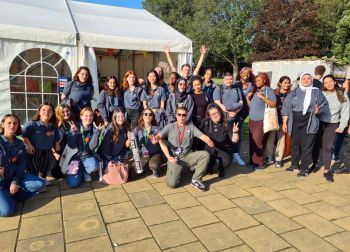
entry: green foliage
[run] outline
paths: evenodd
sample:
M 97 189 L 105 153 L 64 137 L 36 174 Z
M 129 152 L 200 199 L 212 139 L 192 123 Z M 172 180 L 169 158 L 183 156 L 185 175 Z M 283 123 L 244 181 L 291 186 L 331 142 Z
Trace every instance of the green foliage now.
M 171 0 L 144 0 L 144 7 L 149 11 L 194 41 L 194 58 L 196 59 L 199 55 L 199 47 L 203 44 L 207 45 L 209 54 L 206 58 L 206 63 L 208 60 L 217 61 L 224 61 L 229 62 L 236 71 L 239 62 L 246 62 L 249 58 L 251 54 L 251 49 L 250 45 L 251 37 L 250 30 L 254 27 L 256 18 L 265 0 L 179 0 L 175 1 Z
M 349 64 L 350 62 L 350 10 L 346 10 L 345 12 L 344 10 L 344 15 L 338 23 L 336 27 L 336 31 L 334 43 L 333 48 L 333 54 L 343 62 Z

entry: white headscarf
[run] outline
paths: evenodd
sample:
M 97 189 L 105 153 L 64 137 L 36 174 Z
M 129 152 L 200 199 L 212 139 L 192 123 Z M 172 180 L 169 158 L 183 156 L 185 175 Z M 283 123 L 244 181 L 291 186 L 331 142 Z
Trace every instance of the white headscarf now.
M 300 75 L 300 79 L 299 88 L 304 92 L 306 92 L 303 104 L 303 114 L 304 116 L 307 112 L 309 108 L 311 101 L 312 90 L 318 88 L 313 87 L 313 79 L 311 74 L 307 72 L 305 72 Z M 302 83 L 302 79 L 304 75 L 309 75 L 311 78 L 311 86 L 305 87 Z

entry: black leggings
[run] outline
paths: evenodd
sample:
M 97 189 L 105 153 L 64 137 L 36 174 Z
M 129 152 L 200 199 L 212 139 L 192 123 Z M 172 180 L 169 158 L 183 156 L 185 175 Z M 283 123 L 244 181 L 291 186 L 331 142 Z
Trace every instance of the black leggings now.
M 317 164 L 319 156 L 320 149 L 322 148 L 322 156 L 325 169 L 325 170 L 329 170 L 331 165 L 332 155 L 332 147 L 334 143 L 336 135 L 335 129 L 336 130 L 339 124 L 337 123 L 331 123 L 321 122 L 320 125 L 319 130 L 316 137 L 315 144 L 313 150 L 312 157 L 313 155 L 313 163 L 314 167 Z
M 208 150 L 210 157 L 209 165 L 208 166 L 207 171 L 210 172 L 212 171 L 217 159 L 219 162 L 219 171 L 224 171 L 224 169 L 230 166 L 232 162 L 232 153 L 231 153 L 228 151 L 221 150 L 217 148 L 214 149 L 206 146 L 206 150 Z
M 291 140 L 291 160 L 292 166 L 297 166 L 302 170 L 306 171 L 312 163 L 312 155 L 316 134 L 308 134 L 307 129 L 310 113 L 303 115 L 302 116 L 302 112 L 293 112 L 293 120 Z M 300 162 L 300 166 L 299 165 Z

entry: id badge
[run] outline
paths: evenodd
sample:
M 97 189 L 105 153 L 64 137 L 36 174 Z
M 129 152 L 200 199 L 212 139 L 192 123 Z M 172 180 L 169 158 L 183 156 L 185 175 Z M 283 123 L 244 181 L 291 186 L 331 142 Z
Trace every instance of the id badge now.
M 181 147 L 177 147 L 174 151 L 174 154 L 178 156 L 181 154 L 182 150 L 182 148 Z

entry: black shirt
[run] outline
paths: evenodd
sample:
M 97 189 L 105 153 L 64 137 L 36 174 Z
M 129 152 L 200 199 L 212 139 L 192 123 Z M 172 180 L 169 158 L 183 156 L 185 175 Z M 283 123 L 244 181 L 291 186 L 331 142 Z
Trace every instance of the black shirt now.
M 214 143 L 215 148 L 217 148 L 226 152 L 231 152 L 233 143 L 231 140 L 232 138 L 232 130 L 228 130 L 223 122 L 221 122 L 217 124 L 213 123 L 210 119 L 204 119 L 200 127 L 200 129 L 205 135 L 209 136 Z
M 195 125 L 201 121 L 201 118 L 205 118 L 206 110 L 208 103 L 208 101 L 205 93 L 197 94 L 194 93 L 193 92 L 192 97 L 194 101 L 194 108 L 192 116 L 194 121 Z M 199 127 L 199 124 L 198 125 Z
M 316 79 L 313 79 L 313 87 L 315 87 L 321 89 L 322 86 L 322 82 Z

